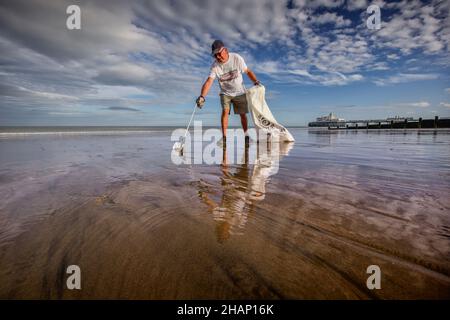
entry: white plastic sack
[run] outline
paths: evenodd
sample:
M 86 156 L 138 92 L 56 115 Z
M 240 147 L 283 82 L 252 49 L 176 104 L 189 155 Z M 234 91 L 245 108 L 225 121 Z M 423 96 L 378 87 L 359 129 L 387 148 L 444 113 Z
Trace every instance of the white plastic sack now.
M 276 121 L 267 104 L 265 98 L 265 87 L 261 85 L 257 85 L 247 90 L 246 95 L 249 109 L 252 115 L 253 122 L 258 129 L 263 130 L 275 137 L 279 137 L 279 141 L 286 142 L 291 142 L 295 141 L 293 137 L 287 129 Z

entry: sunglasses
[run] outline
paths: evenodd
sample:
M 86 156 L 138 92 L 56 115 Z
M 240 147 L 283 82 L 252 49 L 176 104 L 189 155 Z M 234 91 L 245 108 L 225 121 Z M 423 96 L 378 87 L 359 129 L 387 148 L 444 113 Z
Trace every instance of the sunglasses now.
M 224 47 L 220 49 L 220 51 L 214 54 L 213 53 L 213 57 L 217 58 L 217 57 L 221 55 L 221 53 L 227 48 Z

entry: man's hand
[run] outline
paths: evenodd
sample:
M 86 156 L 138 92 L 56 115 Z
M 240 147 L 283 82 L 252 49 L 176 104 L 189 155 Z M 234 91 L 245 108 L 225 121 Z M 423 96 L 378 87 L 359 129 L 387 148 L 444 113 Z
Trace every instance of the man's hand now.
M 196 103 L 197 107 L 201 109 L 203 106 L 205 102 L 205 98 L 203 96 L 200 96 L 196 99 Z

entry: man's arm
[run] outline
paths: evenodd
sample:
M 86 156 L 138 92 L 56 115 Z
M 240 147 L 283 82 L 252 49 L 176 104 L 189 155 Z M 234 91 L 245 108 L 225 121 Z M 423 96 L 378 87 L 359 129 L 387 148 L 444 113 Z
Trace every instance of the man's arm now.
M 214 79 L 210 77 L 208 77 L 208 78 L 204 83 L 201 89 L 201 96 L 205 98 L 207 95 L 214 81 Z
M 208 78 L 204 83 L 201 89 L 201 93 L 199 97 L 196 100 L 196 104 L 198 108 L 202 108 L 205 102 L 205 98 L 209 91 L 214 81 L 214 78 L 210 77 L 208 77 Z
M 247 68 L 246 71 L 246 73 L 250 80 L 255 84 L 259 83 L 259 82 L 256 77 L 256 76 L 251 70 Z

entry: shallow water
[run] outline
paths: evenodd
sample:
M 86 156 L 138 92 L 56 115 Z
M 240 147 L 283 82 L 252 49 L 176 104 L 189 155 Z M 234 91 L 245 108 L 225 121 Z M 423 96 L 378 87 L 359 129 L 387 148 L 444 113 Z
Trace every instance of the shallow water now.
M 256 142 L 247 151 L 242 144 L 236 146 L 240 164 L 234 164 L 232 155 L 222 164 L 174 165 L 171 160 L 170 132 L 162 131 L 140 133 L 65 135 L 32 135 L 3 137 L 0 142 L 0 298 L 114 298 L 161 299 L 244 298 L 291 299 L 450 298 L 450 130 L 339 131 L 292 129 L 296 144 L 283 144 L 276 158 L 277 145 L 260 144 L 258 157 Z M 79 265 L 82 271 L 82 290 L 68 291 L 65 285 L 67 265 Z M 381 270 L 381 290 L 369 290 L 366 285 L 368 265 L 378 265 Z

